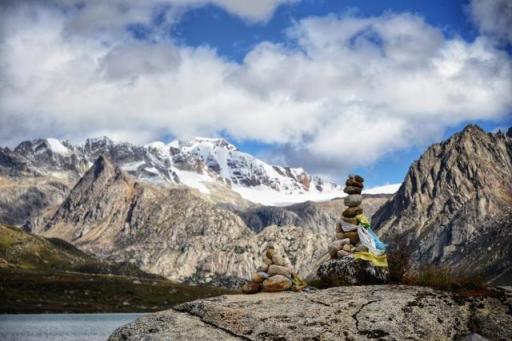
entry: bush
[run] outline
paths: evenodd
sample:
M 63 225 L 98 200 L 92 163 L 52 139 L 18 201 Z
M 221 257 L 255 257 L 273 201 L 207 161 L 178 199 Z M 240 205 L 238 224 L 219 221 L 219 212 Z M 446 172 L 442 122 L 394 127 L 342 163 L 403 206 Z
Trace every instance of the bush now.
M 407 275 L 410 271 L 410 261 L 412 252 L 412 248 L 408 245 L 406 241 L 402 239 L 397 243 L 390 248 L 387 253 L 388 262 L 389 278 L 392 283 L 403 283 L 405 280 Z
M 477 290 L 484 289 L 486 286 L 485 280 L 478 274 L 461 272 L 453 270 L 448 267 L 430 265 L 421 267 L 417 273 L 413 274 L 407 278 L 407 284 L 432 287 L 433 288 L 444 290 L 458 291 L 465 290 Z

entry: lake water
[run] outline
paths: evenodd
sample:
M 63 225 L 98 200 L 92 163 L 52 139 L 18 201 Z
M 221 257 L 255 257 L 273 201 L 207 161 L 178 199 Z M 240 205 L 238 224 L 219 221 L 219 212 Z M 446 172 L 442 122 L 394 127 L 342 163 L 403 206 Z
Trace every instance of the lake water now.
M 145 314 L 129 313 L 113 313 L 111 314 L 30 314 L 8 315 L 0 315 L 0 340 L 18 341 L 39 341 L 46 340 L 81 341 L 106 340 L 111 333 L 118 327 L 134 320 Z

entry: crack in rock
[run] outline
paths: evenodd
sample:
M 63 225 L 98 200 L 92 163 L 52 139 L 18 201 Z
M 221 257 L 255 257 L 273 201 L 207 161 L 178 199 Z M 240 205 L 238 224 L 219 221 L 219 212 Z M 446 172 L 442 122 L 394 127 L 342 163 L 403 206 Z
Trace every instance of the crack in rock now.
M 188 310 L 180 310 L 171 308 L 177 312 L 185 313 L 189 315 L 198 317 L 202 322 L 212 327 L 223 331 L 233 336 L 241 339 L 250 341 L 254 340 L 244 335 L 241 335 L 236 333 L 229 329 L 223 327 L 211 321 L 205 320 L 201 315 L 193 313 L 193 309 L 186 311 Z

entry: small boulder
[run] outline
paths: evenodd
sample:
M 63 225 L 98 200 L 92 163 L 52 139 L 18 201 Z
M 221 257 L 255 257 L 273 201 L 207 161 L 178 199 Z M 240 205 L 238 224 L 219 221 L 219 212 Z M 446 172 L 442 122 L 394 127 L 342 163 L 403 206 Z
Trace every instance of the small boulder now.
M 242 292 L 245 294 L 252 294 L 257 293 L 261 291 L 262 285 L 259 283 L 257 283 L 250 281 L 246 283 L 245 283 L 243 287 L 242 288 Z
M 291 280 L 284 276 L 280 275 L 275 275 L 265 280 L 262 285 L 262 288 L 264 292 L 276 292 L 283 291 L 287 290 L 291 288 L 292 284 Z
M 374 266 L 369 262 L 363 260 L 355 259 L 351 257 L 343 257 L 341 258 L 329 260 L 321 264 L 317 272 L 318 277 L 322 285 L 327 287 L 345 285 L 366 285 L 383 284 L 388 281 L 388 272 L 387 268 Z

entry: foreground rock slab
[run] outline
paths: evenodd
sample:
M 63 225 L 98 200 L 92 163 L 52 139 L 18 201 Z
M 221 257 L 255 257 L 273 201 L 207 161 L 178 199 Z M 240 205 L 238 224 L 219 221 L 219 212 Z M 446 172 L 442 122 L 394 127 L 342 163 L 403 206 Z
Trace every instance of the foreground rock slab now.
M 477 297 L 465 298 L 446 292 L 420 287 L 378 285 L 369 286 L 338 287 L 307 293 L 261 293 L 253 295 L 233 295 L 195 301 L 179 305 L 175 309 L 145 316 L 116 330 L 108 340 L 114 341 L 121 340 L 368 340 L 372 339 L 391 340 L 461 340 L 474 332 L 493 340 L 512 340 L 512 295 L 504 289 L 498 289 L 494 297 Z

